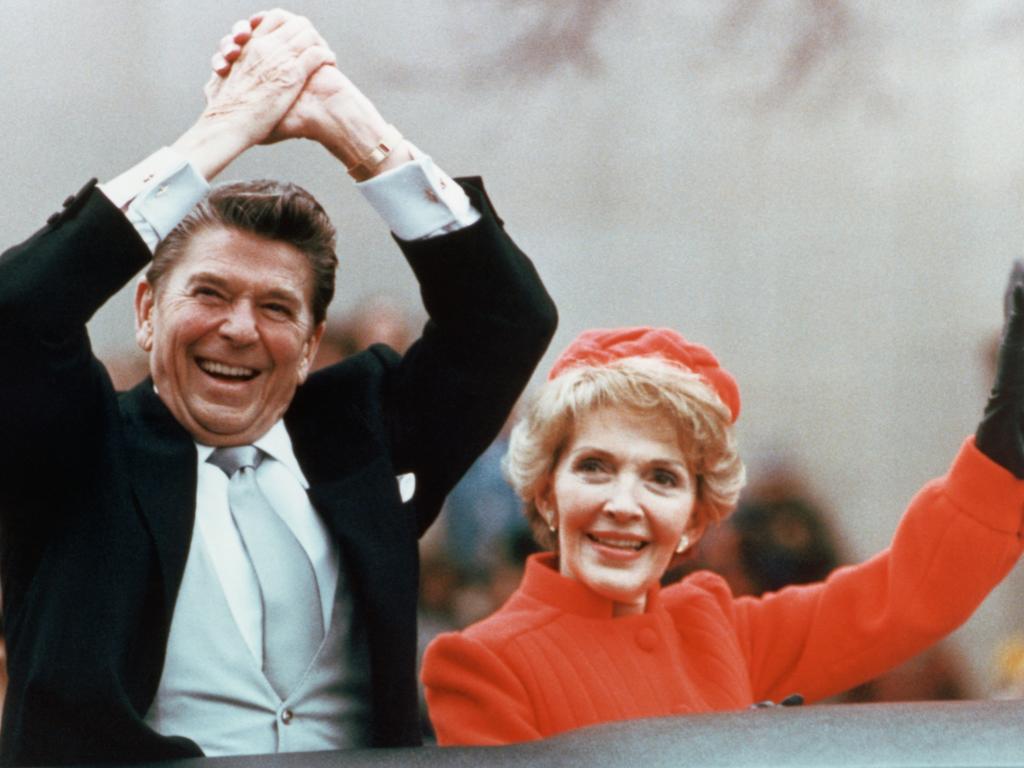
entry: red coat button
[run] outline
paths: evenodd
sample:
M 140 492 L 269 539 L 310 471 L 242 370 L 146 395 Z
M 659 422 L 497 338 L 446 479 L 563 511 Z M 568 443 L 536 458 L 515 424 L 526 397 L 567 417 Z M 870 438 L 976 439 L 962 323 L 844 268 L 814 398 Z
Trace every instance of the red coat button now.
M 649 652 L 654 650 L 658 644 L 658 638 L 656 632 L 650 628 L 642 628 L 636 634 L 636 640 L 637 644 L 641 649 Z

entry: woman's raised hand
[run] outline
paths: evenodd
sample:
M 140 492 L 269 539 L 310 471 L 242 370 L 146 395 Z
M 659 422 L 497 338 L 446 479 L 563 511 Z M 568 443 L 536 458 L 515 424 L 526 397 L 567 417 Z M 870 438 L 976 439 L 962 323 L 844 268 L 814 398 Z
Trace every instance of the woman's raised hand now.
M 1016 259 L 1010 273 L 1004 297 L 1004 325 L 998 356 L 995 379 L 989 400 L 975 438 L 977 448 L 988 457 L 1008 470 L 1017 478 L 1024 479 L 1024 262 Z

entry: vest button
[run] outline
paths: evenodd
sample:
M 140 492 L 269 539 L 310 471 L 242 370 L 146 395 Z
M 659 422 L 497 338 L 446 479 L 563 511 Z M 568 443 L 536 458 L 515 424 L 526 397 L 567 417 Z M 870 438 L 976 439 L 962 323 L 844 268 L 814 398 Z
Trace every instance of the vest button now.
M 295 714 L 289 709 L 285 709 L 280 713 L 280 718 L 283 724 L 288 725 L 292 720 Z

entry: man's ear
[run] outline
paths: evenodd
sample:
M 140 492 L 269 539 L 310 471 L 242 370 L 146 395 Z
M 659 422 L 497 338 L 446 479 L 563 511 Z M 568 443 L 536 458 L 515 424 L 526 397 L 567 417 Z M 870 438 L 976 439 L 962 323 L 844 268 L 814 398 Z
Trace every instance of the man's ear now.
M 154 290 L 143 277 L 137 284 L 134 301 L 135 317 L 135 337 L 137 344 L 144 352 L 148 353 L 152 350 L 153 342 L 153 335 L 152 316 L 155 300 Z
M 298 383 L 301 384 L 307 379 L 313 363 L 316 357 L 318 349 L 326 328 L 326 321 L 321 321 L 315 328 L 304 344 L 302 355 L 299 362 L 298 379 Z

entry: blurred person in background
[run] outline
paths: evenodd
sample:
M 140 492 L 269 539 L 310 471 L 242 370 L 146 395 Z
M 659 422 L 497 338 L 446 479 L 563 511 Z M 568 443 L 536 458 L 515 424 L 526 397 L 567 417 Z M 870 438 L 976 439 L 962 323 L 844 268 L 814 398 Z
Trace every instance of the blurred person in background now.
M 510 429 L 517 411 L 513 410 L 512 415 L 497 438 L 477 459 L 447 498 L 440 518 L 443 550 L 467 583 L 489 584 L 498 569 L 508 561 L 510 545 L 529 532 L 529 527 L 522 513 L 522 503 L 502 471 L 502 459 L 508 450 Z
M 397 298 L 384 294 L 375 294 L 360 301 L 338 321 L 329 321 L 313 364 L 314 371 L 368 349 L 375 344 L 383 344 L 403 355 L 417 337 L 416 325 L 405 306 Z
M 781 473 L 769 480 L 745 491 L 736 509 L 721 525 L 709 530 L 702 539 L 693 559 L 682 564 L 688 573 L 705 567 L 727 578 L 732 594 L 757 596 L 795 584 L 805 584 L 821 580 L 848 559 L 841 557 L 837 539 L 826 514 L 797 484 L 792 474 Z

